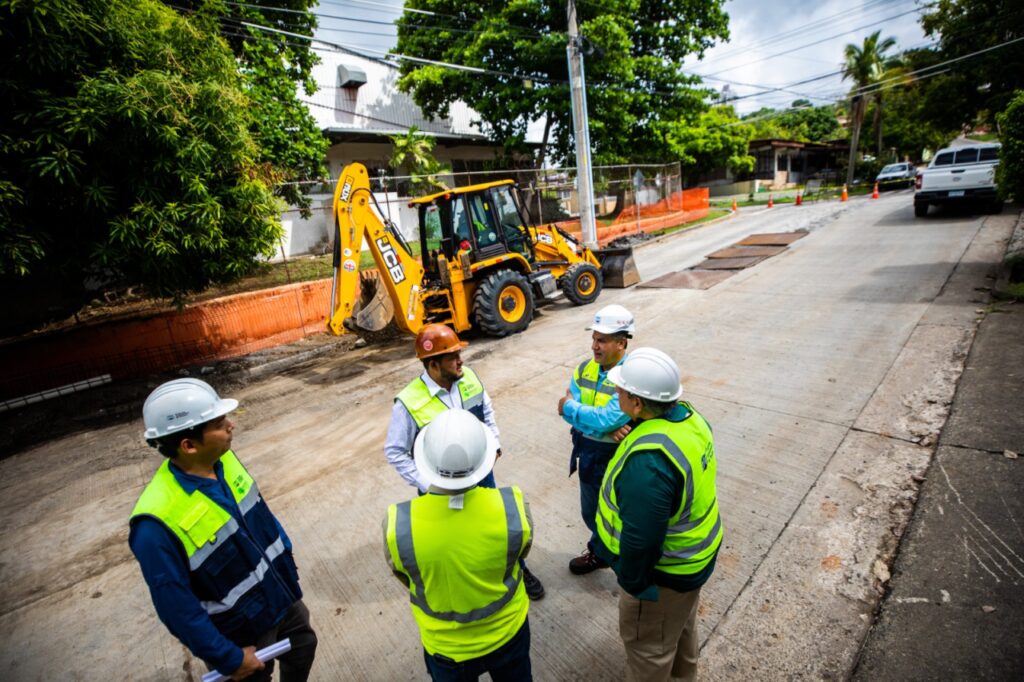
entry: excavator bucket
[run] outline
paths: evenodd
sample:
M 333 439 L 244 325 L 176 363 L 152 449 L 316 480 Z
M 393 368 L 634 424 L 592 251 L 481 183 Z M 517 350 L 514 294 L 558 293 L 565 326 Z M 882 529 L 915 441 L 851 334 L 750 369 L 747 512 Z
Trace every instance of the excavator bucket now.
M 358 332 L 380 333 L 386 331 L 394 320 L 394 308 L 390 298 L 376 271 L 362 271 L 360 275 L 360 298 L 353 311 L 353 315 L 344 321 L 345 327 L 351 331 Z
M 594 253 L 600 262 L 604 286 L 612 288 L 627 288 L 640 282 L 639 272 L 634 258 L 632 245 L 627 247 L 609 248 L 599 250 Z

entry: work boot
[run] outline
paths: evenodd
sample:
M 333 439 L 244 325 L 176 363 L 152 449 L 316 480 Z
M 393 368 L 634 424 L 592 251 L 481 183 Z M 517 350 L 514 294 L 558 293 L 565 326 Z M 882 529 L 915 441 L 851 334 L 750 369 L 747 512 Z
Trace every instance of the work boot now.
M 523 564 L 521 568 L 523 572 L 523 579 L 526 592 L 530 600 L 538 600 L 544 597 L 545 590 L 540 580 Z
M 597 556 L 589 547 L 583 554 L 571 560 L 569 566 L 571 573 L 578 575 L 584 575 L 596 570 L 609 567 L 609 564 Z

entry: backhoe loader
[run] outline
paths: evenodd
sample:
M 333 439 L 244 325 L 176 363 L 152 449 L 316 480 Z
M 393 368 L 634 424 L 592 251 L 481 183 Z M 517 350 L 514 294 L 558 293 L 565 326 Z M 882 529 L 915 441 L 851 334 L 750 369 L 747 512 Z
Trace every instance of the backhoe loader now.
M 536 305 L 565 297 L 577 306 L 595 301 L 604 286 L 601 264 L 593 251 L 556 226 L 529 226 L 515 182 L 507 180 L 448 190 L 413 200 L 409 206 L 417 209 L 419 227 L 416 243 L 409 245 L 396 226 L 384 217 L 371 190 L 367 169 L 355 162 L 342 171 L 334 193 L 334 279 L 327 328 L 336 335 L 359 329 L 377 333 L 390 325 L 414 335 L 425 323 L 446 323 L 459 332 L 475 327 L 489 335 L 500 337 L 523 331 L 531 323 Z M 378 271 L 359 273 L 359 259 L 364 238 Z M 362 289 L 356 301 L 356 284 Z

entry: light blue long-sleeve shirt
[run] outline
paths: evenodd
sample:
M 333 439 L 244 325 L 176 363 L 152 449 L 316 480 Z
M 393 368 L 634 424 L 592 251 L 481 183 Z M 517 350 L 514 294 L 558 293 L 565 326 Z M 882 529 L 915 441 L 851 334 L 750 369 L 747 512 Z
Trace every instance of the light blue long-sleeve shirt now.
M 582 404 L 580 388 L 571 377 L 568 388 L 573 398 L 563 403 L 562 414 L 563 420 L 586 436 L 591 438 L 598 439 L 628 423 L 630 418 L 620 410 L 617 393 L 606 405 L 599 407 Z M 598 384 L 605 379 L 607 372 L 601 367 L 598 377 Z

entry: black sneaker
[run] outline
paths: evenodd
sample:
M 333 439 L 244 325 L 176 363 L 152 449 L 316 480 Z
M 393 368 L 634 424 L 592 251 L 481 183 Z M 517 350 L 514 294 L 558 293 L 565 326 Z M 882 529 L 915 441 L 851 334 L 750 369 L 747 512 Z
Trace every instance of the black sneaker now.
M 522 566 L 524 584 L 527 595 L 530 600 L 538 600 L 544 597 L 545 590 L 540 580 L 526 567 Z
M 596 570 L 609 567 L 609 565 L 595 554 L 588 548 L 583 554 L 571 560 L 569 566 L 571 573 L 578 575 L 582 575 L 587 574 Z

